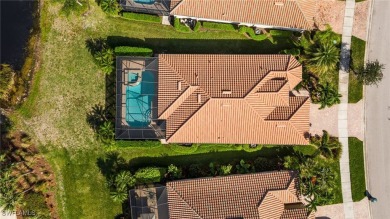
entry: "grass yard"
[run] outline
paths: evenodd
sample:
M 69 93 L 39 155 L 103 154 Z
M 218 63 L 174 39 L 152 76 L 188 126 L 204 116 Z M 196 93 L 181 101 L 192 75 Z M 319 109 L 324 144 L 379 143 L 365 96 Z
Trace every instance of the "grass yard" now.
M 97 160 L 105 156 L 103 146 L 95 138 L 94 132 L 87 121 L 87 113 L 97 104 L 105 105 L 106 98 L 106 78 L 93 61 L 92 57 L 85 45 L 87 39 L 102 37 L 111 39 L 111 42 L 121 42 L 128 46 L 136 46 L 152 48 L 156 53 L 243 53 L 248 54 L 277 53 L 281 50 L 289 48 L 293 45 L 285 40 L 280 40 L 274 45 L 267 40 L 260 42 L 248 39 L 238 32 L 217 30 L 186 33 L 180 33 L 170 26 L 164 26 L 157 23 L 128 20 L 118 17 L 109 17 L 92 1 L 88 12 L 83 16 L 70 14 L 67 18 L 60 13 L 62 5 L 60 1 L 44 1 L 40 12 L 41 18 L 40 22 L 42 35 L 41 50 L 42 63 L 40 69 L 36 74 L 30 96 L 21 108 L 11 117 L 16 127 L 27 132 L 31 135 L 53 167 L 58 183 L 56 192 L 57 196 L 59 215 L 63 218 L 112 218 L 122 212 L 122 205 L 111 201 L 105 179 L 97 165 Z M 198 154 L 196 159 L 231 159 L 237 155 L 245 157 L 263 154 L 270 156 L 276 153 L 276 148 L 270 149 L 264 148 L 253 149 L 223 145 L 210 147 L 206 146 L 183 148 L 173 145 L 168 146 L 147 142 L 147 146 L 128 145 L 120 143 L 118 151 L 125 160 L 132 160 L 133 164 L 145 162 L 147 157 L 156 158 L 156 162 L 167 163 L 170 159 L 174 159 L 178 162 L 183 162 L 190 153 Z M 216 153 L 204 154 L 213 151 L 223 153 L 224 157 Z
M 365 182 L 365 174 L 364 159 L 364 155 L 363 142 L 356 138 L 350 137 L 349 140 L 349 144 L 350 172 L 351 182 L 352 198 L 354 202 L 362 200 L 365 196 L 366 185 Z
M 351 49 L 351 67 L 352 69 L 350 73 L 349 86 L 349 91 L 348 102 L 351 103 L 356 103 L 362 99 L 363 97 L 363 84 L 357 80 L 356 76 L 353 72 L 354 70 L 356 71 L 359 67 L 364 65 L 365 46 L 366 42 L 356 37 L 352 36 Z

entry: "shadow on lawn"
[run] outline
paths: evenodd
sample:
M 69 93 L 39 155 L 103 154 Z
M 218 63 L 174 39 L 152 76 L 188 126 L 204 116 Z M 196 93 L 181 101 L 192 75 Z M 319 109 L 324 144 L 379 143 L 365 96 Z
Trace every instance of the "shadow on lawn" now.
M 114 48 L 118 46 L 123 46 L 146 47 L 151 48 L 155 54 L 163 53 L 184 54 L 257 54 L 274 54 L 286 49 L 290 49 L 295 47 L 290 38 L 280 37 L 276 37 L 277 43 L 273 44 L 268 40 L 261 41 L 230 39 L 218 39 L 214 40 L 208 39 L 186 39 L 164 38 L 145 38 L 144 41 L 137 38 L 133 38 L 118 36 L 107 36 L 107 43 L 110 47 Z

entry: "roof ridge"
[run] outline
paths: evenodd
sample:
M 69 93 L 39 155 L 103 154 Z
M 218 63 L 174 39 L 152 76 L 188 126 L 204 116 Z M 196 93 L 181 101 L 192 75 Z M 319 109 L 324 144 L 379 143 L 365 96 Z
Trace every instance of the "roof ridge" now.
M 189 86 L 191 86 L 191 85 L 188 81 L 183 75 L 179 74 L 179 72 L 167 61 L 168 60 L 164 58 L 165 54 L 161 54 L 161 56 L 160 54 L 158 58 L 160 59 L 161 57 L 166 65 L 167 66 L 179 77 Z
M 173 103 L 167 108 L 163 111 L 159 117 L 160 118 L 168 118 L 181 104 L 182 103 L 200 87 L 198 86 L 188 86 L 188 87 Z M 170 111 L 172 111 L 171 113 L 167 113 Z M 164 115 L 167 114 L 169 115 Z
M 174 8 L 170 10 L 170 14 L 171 13 L 177 9 L 180 4 L 183 4 L 181 3 L 187 0 L 181 0 Z
M 295 0 L 296 4 L 299 9 L 299 10 L 302 14 L 305 19 L 304 19 L 307 26 L 308 27 L 312 27 L 313 25 L 310 24 L 308 19 L 306 15 L 303 11 L 299 2 L 301 1 L 299 0 Z M 311 28 L 307 28 L 309 29 Z
M 167 139 L 168 140 L 174 136 L 182 127 L 185 124 L 195 115 L 196 115 L 198 111 L 202 108 L 208 103 L 210 99 L 213 99 L 210 97 L 201 105 L 200 106 L 200 107 L 192 113 L 191 114 L 181 125 L 177 128 L 176 129 Z M 207 92 L 203 92 L 206 94 L 207 94 Z
M 176 190 L 175 188 L 167 184 L 166 186 L 173 190 L 175 194 L 177 194 L 178 197 L 192 210 L 198 217 L 202 219 L 204 217 L 201 217 L 189 203 L 185 200 L 184 199 Z

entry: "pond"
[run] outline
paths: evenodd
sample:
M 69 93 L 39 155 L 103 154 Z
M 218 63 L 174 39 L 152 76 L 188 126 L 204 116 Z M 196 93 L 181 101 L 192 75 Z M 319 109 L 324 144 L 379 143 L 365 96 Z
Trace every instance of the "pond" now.
M 1 63 L 11 64 L 15 70 L 19 70 L 23 67 L 24 59 L 26 54 L 25 49 L 33 26 L 34 18 L 34 11 L 36 8 L 36 3 L 32 0 L 8 0 L 4 1 L 0 0 L 1 8 L 1 42 L 0 46 L 1 50 Z

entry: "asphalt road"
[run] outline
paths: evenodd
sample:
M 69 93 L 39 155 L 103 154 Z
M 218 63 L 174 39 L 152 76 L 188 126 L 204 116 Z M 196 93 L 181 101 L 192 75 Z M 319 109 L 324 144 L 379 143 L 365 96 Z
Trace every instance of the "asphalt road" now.
M 377 86 L 371 86 L 367 87 L 365 95 L 366 119 L 366 131 L 365 135 L 366 145 L 366 168 L 368 175 L 368 189 L 372 195 L 378 199 L 378 202 L 370 204 L 372 219 L 383 219 L 390 218 L 390 12 L 390 0 L 374 0 L 370 34 L 369 41 L 368 60 L 378 60 L 385 65 L 384 77 L 381 83 Z

